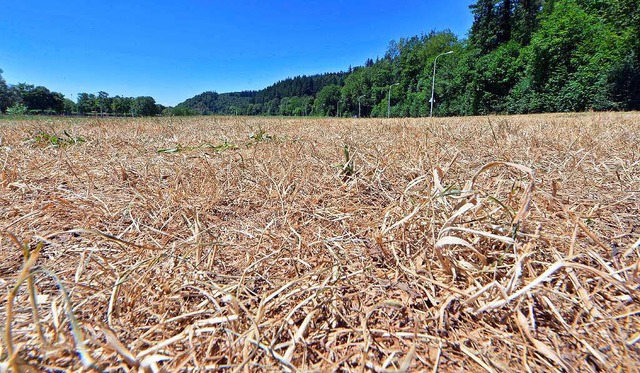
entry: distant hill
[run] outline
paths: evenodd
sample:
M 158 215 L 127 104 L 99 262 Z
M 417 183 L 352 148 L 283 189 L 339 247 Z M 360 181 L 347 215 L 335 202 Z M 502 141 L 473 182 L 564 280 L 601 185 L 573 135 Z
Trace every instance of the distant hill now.
M 324 87 L 330 85 L 343 85 L 344 79 L 348 73 L 344 72 L 332 73 L 318 74 L 310 76 L 298 76 L 280 81 L 260 91 L 256 92 L 254 104 L 263 104 L 275 99 L 281 99 L 285 97 L 293 97 L 314 96 Z
M 348 73 L 343 72 L 312 75 L 308 76 L 304 75 L 285 79 L 259 91 L 249 91 L 222 93 L 210 91 L 199 94 L 180 103 L 175 107 L 194 110 L 200 114 L 205 115 L 213 114 L 224 115 L 240 114 L 247 115 L 261 115 L 278 114 L 282 112 L 281 100 L 285 99 L 288 106 L 297 106 L 290 109 L 292 114 L 308 114 L 311 110 L 313 99 L 321 89 L 330 85 L 342 86 Z
M 216 114 L 226 115 L 235 114 L 237 109 L 238 110 L 245 107 L 251 103 L 257 92 L 255 91 L 248 91 L 228 93 L 224 93 L 220 94 L 212 91 L 207 91 L 190 98 L 179 104 L 175 107 L 191 109 L 203 115 Z

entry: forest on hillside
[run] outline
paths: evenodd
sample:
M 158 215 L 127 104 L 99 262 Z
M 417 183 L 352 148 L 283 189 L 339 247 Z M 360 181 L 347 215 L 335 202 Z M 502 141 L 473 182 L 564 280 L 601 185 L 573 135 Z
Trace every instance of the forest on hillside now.
M 313 113 L 326 115 L 326 113 L 315 111 L 313 105 L 321 89 L 328 85 L 342 86 L 347 73 L 327 73 L 310 76 L 298 76 L 280 81 L 262 90 L 225 93 L 220 94 L 211 90 L 195 96 L 178 105 L 174 110 L 186 111 L 206 115 L 210 114 L 243 115 L 286 115 L 305 116 Z
M 207 114 L 283 115 L 375 116 L 429 116 L 434 61 L 437 57 L 434 92 L 434 115 L 443 116 L 497 113 L 529 113 L 598 110 L 640 110 L 640 8 L 635 0 L 478 0 L 471 7 L 475 20 L 467 38 L 461 39 L 448 30 L 391 41 L 383 57 L 367 60 L 365 64 L 337 74 L 334 80 L 318 79 L 326 75 L 289 78 L 228 105 L 220 104 L 228 94 L 204 93 L 177 106 L 192 109 Z M 309 82 L 314 82 L 313 90 L 298 89 Z M 213 105 L 203 105 L 204 98 Z
M 640 8 L 636 0 L 478 0 L 469 8 L 475 17 L 472 28 L 464 39 L 447 30 L 391 41 L 384 55 L 342 72 L 288 78 L 262 90 L 226 93 L 206 92 L 186 100 L 172 109 L 157 105 L 152 97 L 112 97 L 104 91 L 95 94 L 79 93 L 75 102 L 44 87 L 25 84 L 7 85 L 0 74 L 0 111 L 17 113 L 63 113 L 133 115 L 266 115 L 368 117 L 428 116 L 433 102 L 433 115 L 449 116 L 502 113 L 506 114 L 575 111 L 640 110 Z

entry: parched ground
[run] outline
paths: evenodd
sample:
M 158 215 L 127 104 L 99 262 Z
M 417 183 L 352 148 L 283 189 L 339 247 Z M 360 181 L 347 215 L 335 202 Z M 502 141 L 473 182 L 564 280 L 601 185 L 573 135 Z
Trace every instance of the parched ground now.
M 76 118 L 0 119 L 0 329 L 0 370 L 139 371 L 478 371 L 501 372 L 548 371 L 640 371 L 640 273 L 640 113 L 602 114 L 426 119 L 298 119 L 218 117 L 126 119 Z

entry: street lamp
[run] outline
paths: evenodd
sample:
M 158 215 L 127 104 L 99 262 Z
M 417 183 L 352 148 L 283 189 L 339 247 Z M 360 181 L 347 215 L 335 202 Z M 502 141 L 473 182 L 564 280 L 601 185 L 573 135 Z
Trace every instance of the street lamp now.
M 361 99 L 366 96 L 364 95 L 362 95 L 358 97 L 358 118 L 361 118 Z
M 388 91 L 388 109 L 387 116 L 389 119 L 390 115 L 390 95 L 391 87 L 397 85 L 399 85 L 399 83 L 395 83 L 395 84 L 390 85 Z
M 432 89 L 430 103 L 430 117 L 432 117 L 433 108 L 434 100 L 435 77 L 436 67 L 436 62 L 438 58 L 439 57 L 443 55 L 453 54 L 453 51 L 449 51 L 438 55 L 434 60 L 433 70 L 432 85 Z

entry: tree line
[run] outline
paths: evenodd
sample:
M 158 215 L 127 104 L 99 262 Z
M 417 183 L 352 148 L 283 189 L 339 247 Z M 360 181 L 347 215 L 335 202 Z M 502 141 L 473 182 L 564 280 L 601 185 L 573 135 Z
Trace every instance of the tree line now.
M 230 100 L 237 93 L 221 94 L 211 92 L 197 96 L 178 105 L 205 114 L 363 116 L 429 116 L 434 60 L 438 57 L 435 76 L 434 115 L 447 116 L 495 113 L 529 113 L 598 110 L 640 110 L 640 8 L 635 0 L 479 0 L 469 7 L 475 18 L 467 39 L 461 39 L 448 30 L 391 41 L 383 58 L 368 59 L 364 64 L 341 73 L 298 77 L 287 79 L 261 91 L 247 93 L 242 99 Z
M 13 85 L 8 85 L 2 76 L 2 71 L 0 68 L 0 112 L 7 112 L 16 114 L 37 113 L 55 114 L 63 112 L 66 101 L 63 94 L 57 92 L 53 92 L 42 86 L 36 86 L 24 83 Z
M 149 96 L 129 97 L 117 96 L 111 97 L 108 93 L 101 91 L 96 94 L 88 93 L 79 93 L 76 102 L 64 97 L 62 93 L 51 91 L 45 87 L 23 83 L 8 85 L 1 75 L 3 71 L 0 68 L 0 109 L 1 113 L 18 114 L 41 114 L 94 115 L 143 116 L 151 116 L 161 114 L 172 114 L 173 108 L 167 108 L 156 103 L 155 99 Z M 197 113 L 190 111 L 184 115 Z
M 330 113 L 317 111 L 313 104 L 319 103 L 317 98 L 323 88 L 330 85 L 335 86 L 343 85 L 344 80 L 348 73 L 340 72 L 338 73 L 326 73 L 309 76 L 303 75 L 285 79 L 259 91 L 249 91 L 226 93 L 220 93 L 209 91 L 195 96 L 176 106 L 173 110 L 189 110 L 198 114 L 245 115 L 292 115 L 299 116 L 325 114 Z
M 79 93 L 77 99 L 75 106 L 70 108 L 73 111 L 82 114 L 112 115 L 125 116 L 152 116 L 161 114 L 166 109 L 164 106 L 157 104 L 154 98 L 149 96 L 129 97 L 125 97 L 117 95 L 112 98 L 107 92 L 101 91 L 96 94 L 84 93 Z

